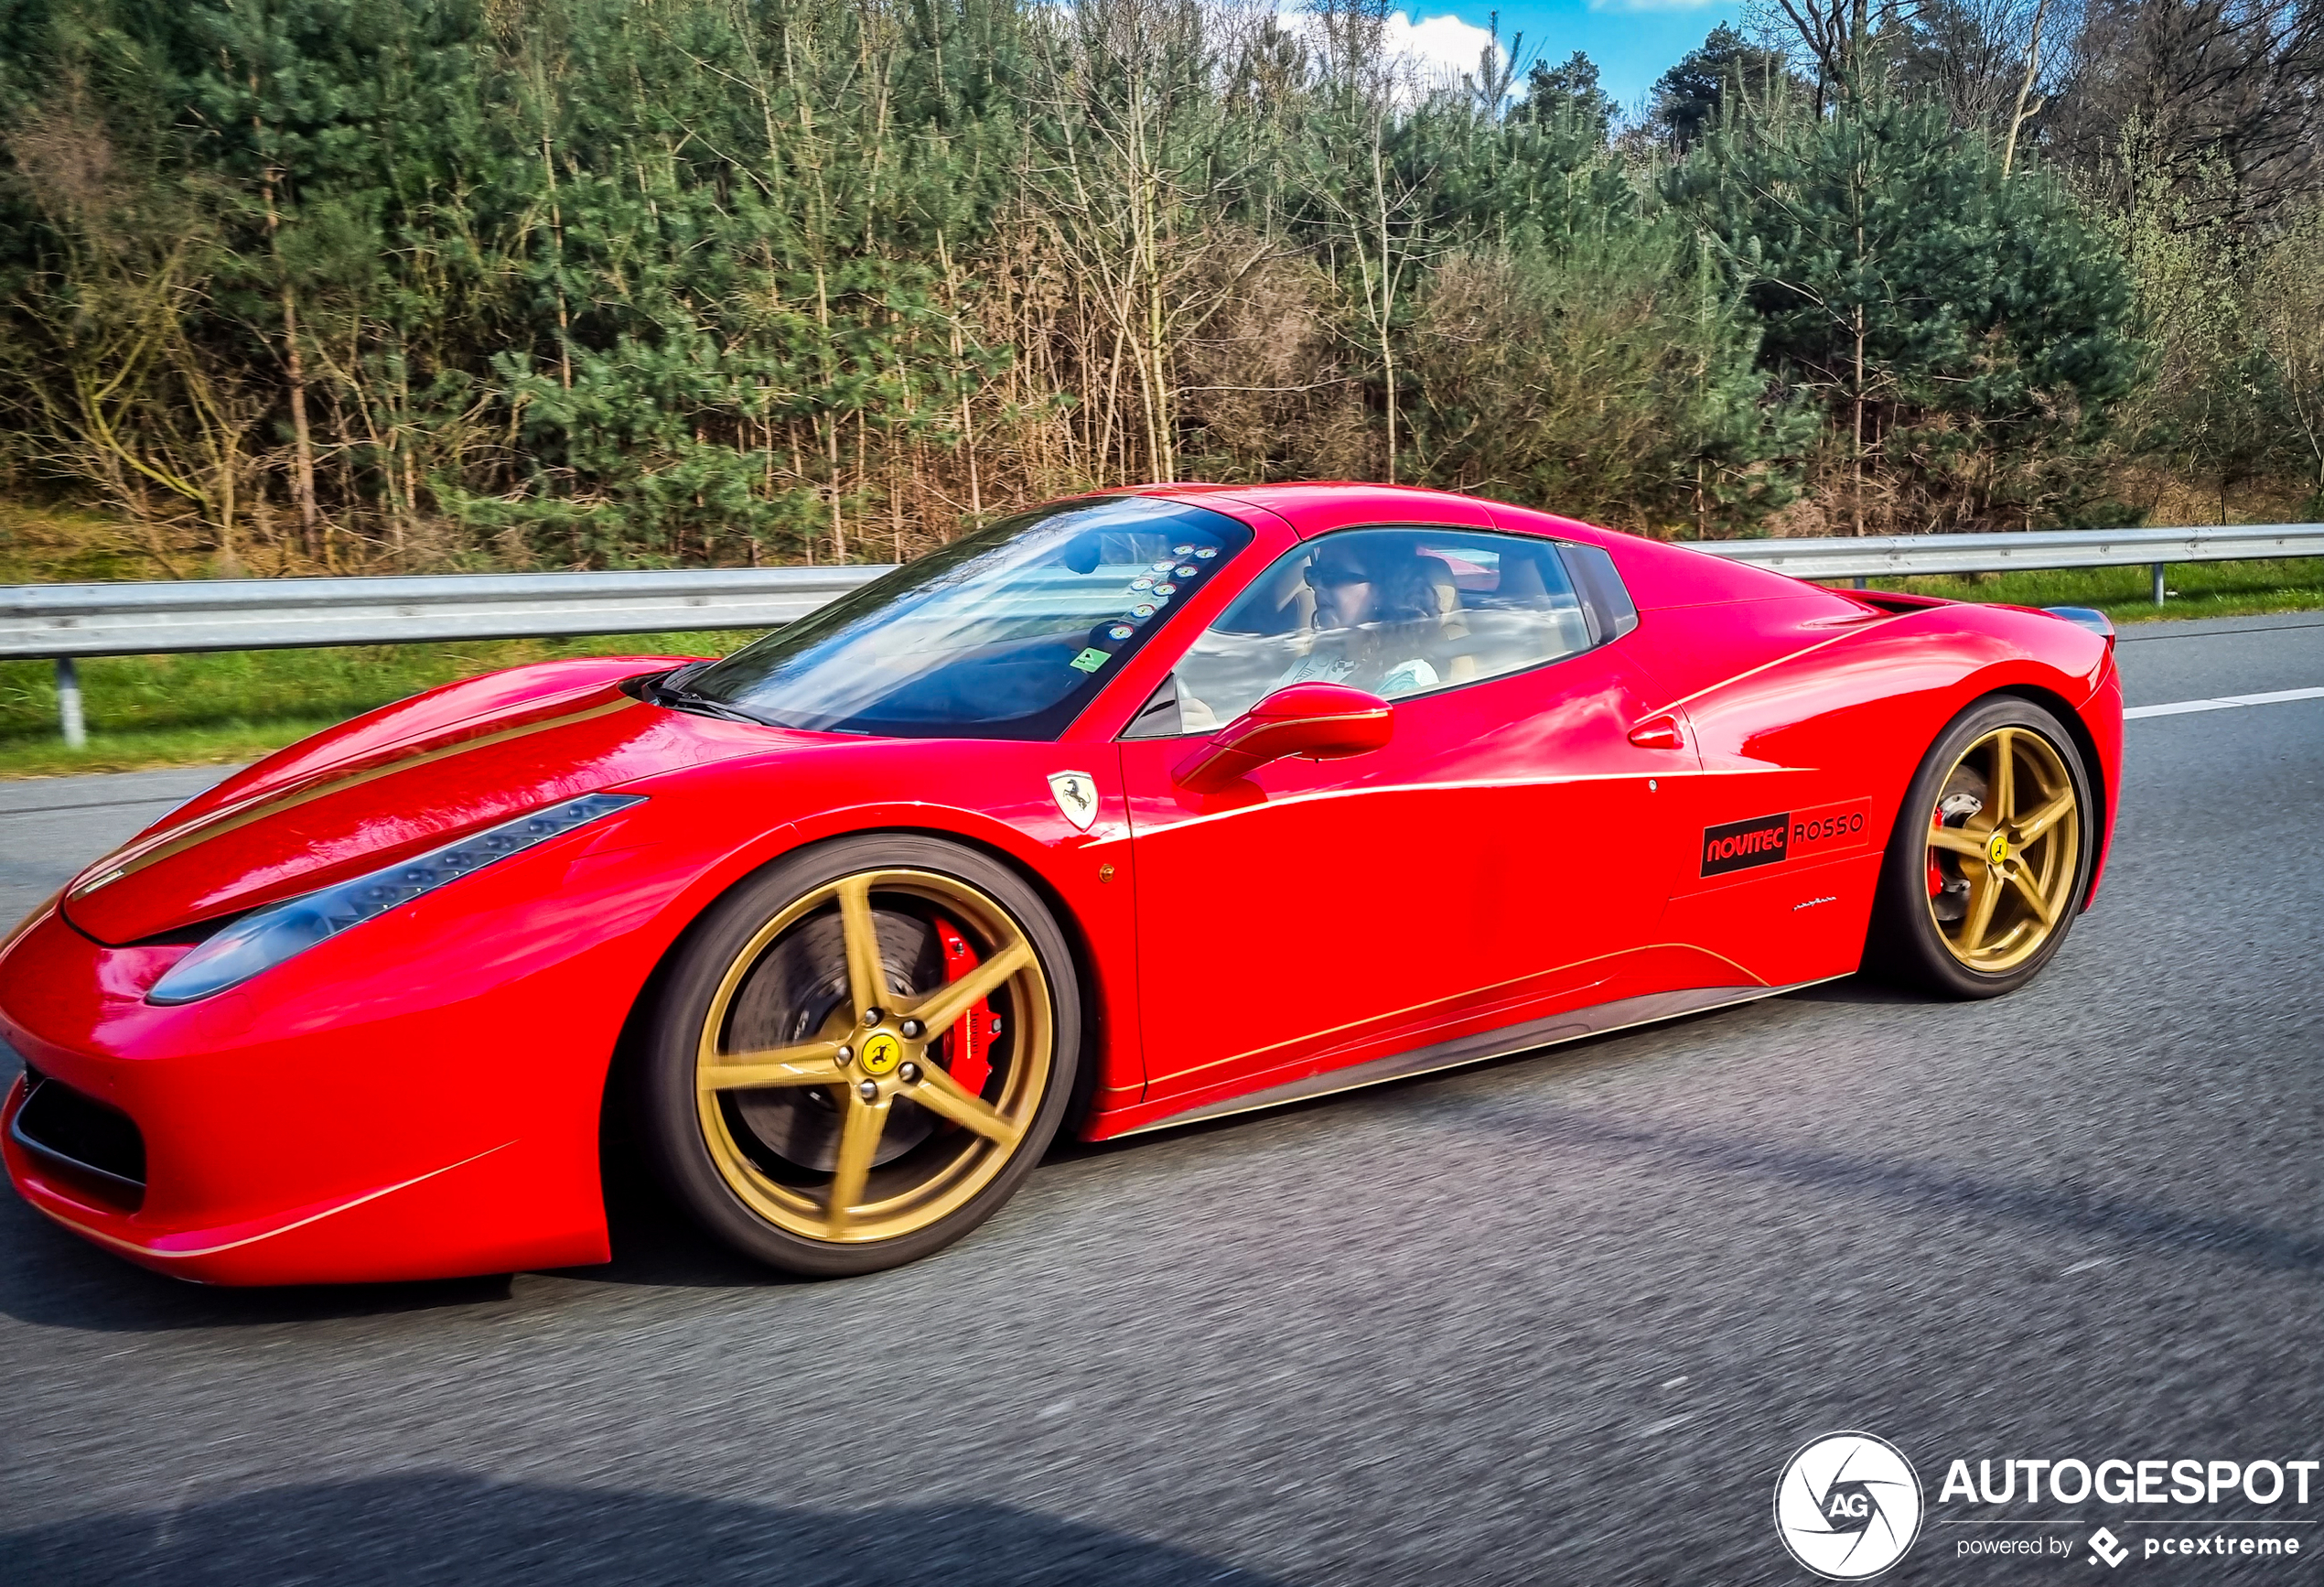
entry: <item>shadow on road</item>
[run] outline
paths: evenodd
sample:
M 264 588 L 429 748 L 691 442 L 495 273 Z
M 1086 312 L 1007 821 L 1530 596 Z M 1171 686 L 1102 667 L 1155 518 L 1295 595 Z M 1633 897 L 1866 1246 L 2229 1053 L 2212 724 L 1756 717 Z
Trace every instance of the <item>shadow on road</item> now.
M 75 1583 L 260 1584 L 300 1581 L 354 1587 L 368 1583 L 554 1583 L 557 1587 L 625 1587 L 660 1582 L 758 1587 L 1025 1587 L 1028 1584 L 1105 1582 L 1111 1587 L 1221 1583 L 1264 1587 L 1272 1579 L 1166 1546 L 1067 1521 L 983 1503 L 830 1512 L 634 1492 L 500 1484 L 457 1474 L 424 1473 L 394 1477 L 271 1488 L 210 1502 L 91 1517 L 0 1537 L 6 1579 L 59 1587 Z
M 511 1290 L 509 1276 L 414 1283 L 264 1289 L 229 1289 L 202 1286 L 156 1274 L 121 1259 L 53 1225 L 0 1185 L 0 1312 L 39 1326 L 134 1333 L 373 1316 L 508 1301 Z
M 1935 1006 L 1938 1001 L 1926 993 L 1900 988 L 1861 974 L 1836 980 L 1820 983 L 1781 995 L 1783 999 L 1803 1002 L 1864 1006 Z
M 1571 1110 L 1535 1110 L 1521 1121 L 1492 1107 L 1442 1097 L 1428 1104 L 1438 1117 L 1465 1117 L 1478 1126 L 1522 1134 L 1544 1152 L 1626 1154 L 1654 1161 L 1659 1173 L 1678 1172 L 1706 1180 L 1745 1179 L 1790 1189 L 1877 1196 L 1898 1204 L 1905 1214 L 1941 1219 L 2005 1219 L 2286 1272 L 2324 1272 L 2324 1231 L 2276 1227 L 2235 1217 L 2187 1211 L 2085 1192 L 2071 1184 L 2022 1183 L 1947 1172 L 1940 1167 L 1767 1145 L 1758 1142 L 1642 1126 Z
M 506 1303 L 511 1295 L 510 1275 L 436 1281 L 248 1289 L 215 1288 L 185 1282 L 137 1267 L 54 1226 L 0 1184 L 0 1312 L 38 1325 L 100 1331 L 140 1332 L 319 1321 Z M 646 1187 L 623 1183 L 610 1200 L 615 1258 L 611 1263 L 555 1270 L 563 1278 L 616 1284 L 674 1288 L 778 1287 L 799 1281 L 727 1251 Z

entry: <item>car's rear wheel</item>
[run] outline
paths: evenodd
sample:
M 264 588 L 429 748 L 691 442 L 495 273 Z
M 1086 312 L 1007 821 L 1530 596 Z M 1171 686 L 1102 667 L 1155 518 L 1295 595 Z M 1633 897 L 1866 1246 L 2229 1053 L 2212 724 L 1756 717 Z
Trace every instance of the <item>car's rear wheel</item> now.
M 675 1197 L 712 1232 L 746 1254 L 791 1271 L 826 1277 L 870 1271 L 922 1257 L 963 1236 L 1007 1200 L 1053 1138 L 1071 1098 L 1080 1050 L 1079 997 L 1070 951 L 1038 895 L 1007 868 L 965 847 L 909 835 L 873 835 L 829 843 L 771 867 L 723 899 L 695 927 L 666 981 L 639 1070 L 643 1132 L 654 1165 Z
M 1877 969 L 1951 997 L 1979 998 L 2004 994 L 2030 980 L 2061 945 L 2086 893 L 2094 848 L 2090 775 L 2074 740 L 2052 713 L 2029 701 L 2006 696 L 1982 702 L 1957 718 L 1933 746 L 1909 790 L 1886 858 L 1868 961 Z

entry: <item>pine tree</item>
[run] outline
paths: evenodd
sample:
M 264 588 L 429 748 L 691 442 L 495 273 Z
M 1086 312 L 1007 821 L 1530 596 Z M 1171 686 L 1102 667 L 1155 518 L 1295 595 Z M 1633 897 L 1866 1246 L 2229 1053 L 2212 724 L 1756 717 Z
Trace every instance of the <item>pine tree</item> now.
M 1860 113 L 1789 114 L 1721 125 L 1669 179 L 1671 195 L 1697 217 L 1763 325 L 1762 364 L 1826 410 L 1845 524 L 1856 534 L 1888 522 L 2006 528 L 2070 507 L 2110 410 L 2136 383 L 2143 350 L 2133 333 L 2129 286 L 2120 256 L 2060 184 L 2037 169 L 2005 178 L 1996 151 L 1978 134 L 1955 132 L 1941 109 L 1873 95 Z
M 1792 73 L 1782 53 L 1749 43 L 1731 24 L 1719 23 L 1699 45 L 1657 80 L 1652 93 L 1649 114 L 1679 154 L 1684 154 L 1726 114 L 1742 116 L 1749 105 L 1765 105 L 1792 85 Z

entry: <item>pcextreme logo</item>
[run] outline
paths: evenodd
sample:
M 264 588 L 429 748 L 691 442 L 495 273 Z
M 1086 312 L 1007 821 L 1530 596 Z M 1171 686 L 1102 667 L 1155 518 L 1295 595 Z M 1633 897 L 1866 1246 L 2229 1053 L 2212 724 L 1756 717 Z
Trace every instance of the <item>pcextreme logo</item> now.
M 1920 1530 L 1923 1504 L 1921 1484 L 1909 1460 L 1893 1445 L 1871 1434 L 1842 1430 L 1813 1440 L 1791 1457 L 1779 1478 L 1774 1497 L 1774 1519 L 1779 1535 L 1797 1562 L 1820 1577 L 1841 1581 L 1863 1580 L 1886 1571 L 1906 1553 Z

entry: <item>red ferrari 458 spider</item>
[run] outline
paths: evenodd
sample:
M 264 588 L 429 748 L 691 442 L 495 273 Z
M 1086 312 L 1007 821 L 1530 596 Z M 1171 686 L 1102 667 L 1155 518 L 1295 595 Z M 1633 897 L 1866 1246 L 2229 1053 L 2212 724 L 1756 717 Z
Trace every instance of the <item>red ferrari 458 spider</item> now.
M 2122 701 L 2103 618 L 1820 588 L 1690 550 L 1487 502 L 1413 489 L 1154 487 L 1054 503 L 962 539 L 723 659 L 580 659 L 530 665 L 447 686 L 350 721 L 236 774 L 91 866 L 0 946 L 0 1031 L 28 1065 L 5 1103 L 5 1163 L 22 1196 L 68 1229 L 160 1271 L 218 1283 L 375 1281 L 606 1260 L 600 1144 L 616 1122 L 685 1209 L 734 1247 L 794 1272 L 845 1275 L 910 1260 L 958 1238 L 1005 1203 L 1061 1128 L 1099 1139 L 1491 1057 L 1881 967 L 1961 998 L 2006 992 L 2039 972 L 2098 885 L 2118 782 Z

